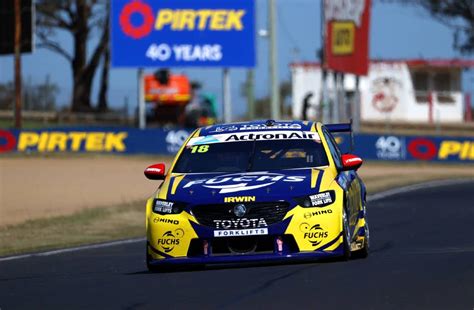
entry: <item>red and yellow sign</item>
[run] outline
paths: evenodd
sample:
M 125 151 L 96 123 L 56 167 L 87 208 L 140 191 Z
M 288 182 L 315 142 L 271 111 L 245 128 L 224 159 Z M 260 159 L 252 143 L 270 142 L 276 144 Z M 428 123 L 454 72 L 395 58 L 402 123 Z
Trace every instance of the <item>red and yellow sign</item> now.
M 325 68 L 339 72 L 350 73 L 358 75 L 367 75 L 369 62 L 369 40 L 370 18 L 370 0 L 355 0 L 351 1 L 335 0 L 325 0 Z

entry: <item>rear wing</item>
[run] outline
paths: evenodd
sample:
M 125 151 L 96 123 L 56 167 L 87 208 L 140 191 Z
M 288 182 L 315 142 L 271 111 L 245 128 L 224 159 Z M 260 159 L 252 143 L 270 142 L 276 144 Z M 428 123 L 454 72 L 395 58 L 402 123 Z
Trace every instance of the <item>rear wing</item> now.
M 350 123 L 330 124 L 325 125 L 329 132 L 334 133 L 349 133 L 350 135 L 350 148 L 352 153 L 354 150 L 354 137 L 352 127 L 352 120 L 351 118 Z

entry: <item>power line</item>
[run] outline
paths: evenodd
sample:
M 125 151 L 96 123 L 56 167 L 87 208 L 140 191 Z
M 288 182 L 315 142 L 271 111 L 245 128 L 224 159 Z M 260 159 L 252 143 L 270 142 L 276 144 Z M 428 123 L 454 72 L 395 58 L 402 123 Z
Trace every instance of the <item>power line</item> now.
M 283 30 L 286 36 L 294 47 L 298 48 L 300 46 L 297 41 L 293 36 L 289 30 L 282 16 L 280 8 L 280 6 L 277 10 L 279 25 Z

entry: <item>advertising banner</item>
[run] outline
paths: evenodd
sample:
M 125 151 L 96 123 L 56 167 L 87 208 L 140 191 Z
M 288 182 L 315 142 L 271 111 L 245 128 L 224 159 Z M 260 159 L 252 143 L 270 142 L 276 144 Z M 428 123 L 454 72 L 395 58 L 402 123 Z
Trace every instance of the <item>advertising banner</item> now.
M 64 152 L 134 154 L 174 155 L 192 132 L 190 129 L 166 129 L 160 128 L 143 130 L 127 128 L 59 128 L 39 130 L 0 130 L 0 154 L 12 152 L 21 153 L 43 153 Z M 351 152 L 361 157 L 365 160 L 400 161 L 426 161 L 460 163 L 474 163 L 474 137 L 440 137 L 358 134 L 354 136 L 355 148 L 351 150 L 350 135 L 336 135 L 336 139 L 343 153 Z
M 368 71 L 369 57 L 369 47 L 370 13 L 371 0 L 355 0 L 351 1 L 337 0 L 324 0 L 325 37 L 325 54 L 325 65 L 328 69 L 339 72 L 350 73 L 358 75 L 367 75 Z
M 354 153 L 366 160 L 412 161 L 430 161 L 441 162 L 464 163 L 474 163 L 474 137 L 437 137 L 415 136 L 382 135 L 364 134 L 355 135 L 355 148 Z M 349 141 L 344 141 L 342 148 L 346 151 L 349 147 Z
M 232 67 L 255 67 L 255 0 L 162 0 L 158 1 L 144 0 L 113 0 L 111 17 L 112 65 L 116 67 Z
M 49 153 L 60 152 L 83 153 L 105 153 L 128 154 L 149 154 L 174 155 L 192 132 L 191 130 L 183 129 L 170 130 L 166 129 L 152 129 L 144 130 L 125 128 L 67 128 L 63 129 L 59 128 L 43 130 L 25 130 L 21 131 L 15 130 L 0 130 L 0 154 L 8 152 L 29 153 Z

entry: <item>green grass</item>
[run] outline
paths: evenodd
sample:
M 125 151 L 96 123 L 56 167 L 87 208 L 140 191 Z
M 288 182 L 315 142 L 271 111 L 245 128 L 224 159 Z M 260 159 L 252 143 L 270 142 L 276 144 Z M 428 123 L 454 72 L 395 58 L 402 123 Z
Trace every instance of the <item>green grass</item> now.
M 27 221 L 21 224 L 0 228 L 0 256 L 41 251 L 60 248 L 77 246 L 85 244 L 97 243 L 107 241 L 144 236 L 145 208 L 145 201 L 141 202 L 120 205 L 108 208 L 99 208 L 87 209 L 68 216 L 58 216 L 44 219 L 40 219 Z

